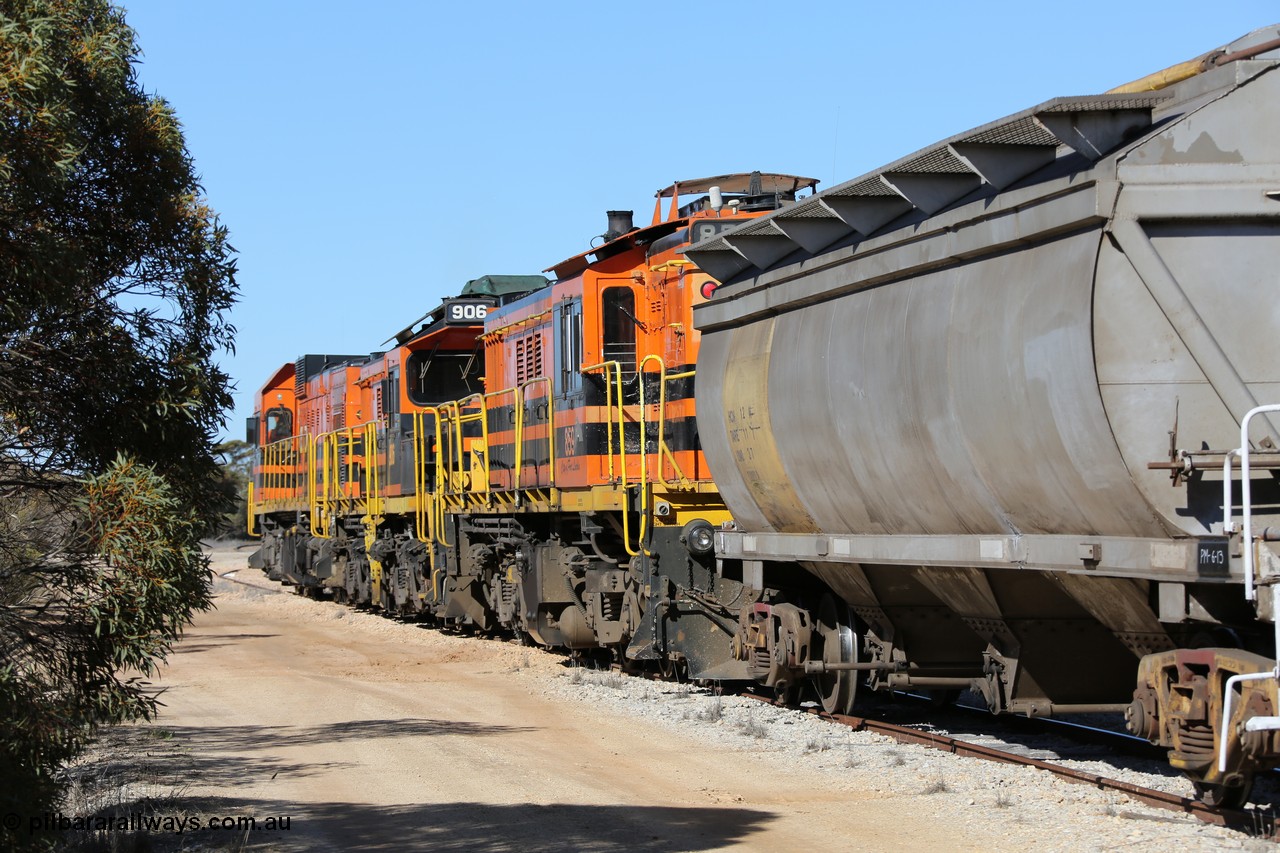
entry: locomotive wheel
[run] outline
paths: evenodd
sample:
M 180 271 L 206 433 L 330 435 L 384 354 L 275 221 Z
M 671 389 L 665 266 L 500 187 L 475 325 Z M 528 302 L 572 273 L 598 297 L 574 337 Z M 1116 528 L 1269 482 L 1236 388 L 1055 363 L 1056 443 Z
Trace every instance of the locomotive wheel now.
M 1236 809 L 1243 808 L 1247 803 L 1253 787 L 1254 779 L 1253 774 L 1246 774 L 1240 785 L 1213 784 L 1193 780 L 1196 797 L 1207 805 L 1215 808 Z
M 850 625 L 846 607 L 839 605 L 830 594 L 824 594 L 820 604 L 816 628 L 821 641 L 821 660 L 827 663 L 851 663 L 857 660 L 855 637 Z M 857 671 L 842 671 L 822 673 L 813 677 L 824 711 L 833 714 L 847 714 L 852 711 L 856 698 Z M 842 620 L 841 612 L 846 614 Z

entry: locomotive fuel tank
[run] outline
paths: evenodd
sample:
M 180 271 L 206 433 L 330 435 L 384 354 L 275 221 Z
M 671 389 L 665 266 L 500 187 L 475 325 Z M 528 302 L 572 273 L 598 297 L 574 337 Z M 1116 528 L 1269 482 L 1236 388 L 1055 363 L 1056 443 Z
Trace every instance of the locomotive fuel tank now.
M 1233 529 L 1240 516 L 1240 426 L 1249 410 L 1280 398 L 1280 58 L 1274 28 L 1252 34 L 1214 55 L 1231 59 L 1168 89 L 1057 99 L 955 137 L 687 250 L 722 286 L 694 314 L 703 337 L 697 388 L 698 423 L 705 453 L 736 525 L 717 534 L 722 571 L 740 570 L 750 586 L 778 588 L 789 566 L 802 565 L 848 605 L 873 686 L 976 687 L 994 709 L 1038 714 L 1113 707 L 1132 698 L 1139 660 L 1183 647 L 1232 646 L 1272 658 L 1270 582 L 1277 562 L 1267 542 L 1243 543 Z M 1264 412 L 1249 421 L 1253 528 L 1277 523 L 1280 417 Z M 1254 601 L 1242 593 L 1242 549 L 1256 548 Z M 1235 498 L 1224 514 L 1223 463 L 1230 460 Z M 854 669 L 846 656 L 826 661 Z

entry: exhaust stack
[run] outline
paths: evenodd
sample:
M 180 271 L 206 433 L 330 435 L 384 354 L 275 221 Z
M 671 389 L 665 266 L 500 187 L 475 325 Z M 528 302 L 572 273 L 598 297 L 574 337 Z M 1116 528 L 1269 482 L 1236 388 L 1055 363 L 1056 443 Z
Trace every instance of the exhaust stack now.
M 607 230 L 604 235 L 605 241 L 609 242 L 633 230 L 633 210 L 613 210 L 607 211 L 608 223 Z

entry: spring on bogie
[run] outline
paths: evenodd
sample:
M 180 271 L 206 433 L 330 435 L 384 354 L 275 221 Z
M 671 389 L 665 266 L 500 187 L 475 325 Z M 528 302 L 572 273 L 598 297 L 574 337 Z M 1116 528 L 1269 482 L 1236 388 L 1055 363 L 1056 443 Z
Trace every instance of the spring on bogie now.
M 616 621 L 620 618 L 623 598 L 623 593 L 619 592 L 615 593 L 601 593 L 601 610 L 604 621 Z

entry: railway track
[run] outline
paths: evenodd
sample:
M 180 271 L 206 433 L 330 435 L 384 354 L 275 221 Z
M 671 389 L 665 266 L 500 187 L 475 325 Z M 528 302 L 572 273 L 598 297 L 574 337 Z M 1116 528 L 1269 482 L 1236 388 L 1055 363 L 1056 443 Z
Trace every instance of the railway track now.
M 808 713 L 835 724 L 849 727 L 857 731 L 868 731 L 888 737 L 900 743 L 919 745 L 965 757 L 1006 764 L 1031 767 L 1048 772 L 1066 781 L 1123 794 L 1147 805 L 1192 816 L 1206 823 L 1243 831 L 1266 838 L 1273 838 L 1275 834 L 1275 814 L 1269 809 L 1229 809 L 1212 807 L 1202 802 L 1175 794 L 1072 768 L 1049 761 L 907 725 L 867 716 L 832 715 L 810 707 Z M 772 699 L 748 692 L 737 694 L 768 704 L 776 704 Z

